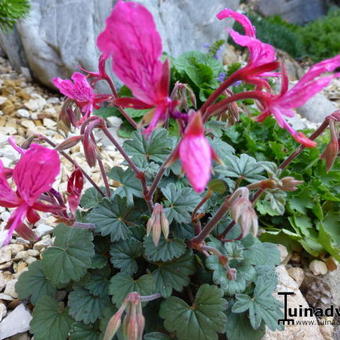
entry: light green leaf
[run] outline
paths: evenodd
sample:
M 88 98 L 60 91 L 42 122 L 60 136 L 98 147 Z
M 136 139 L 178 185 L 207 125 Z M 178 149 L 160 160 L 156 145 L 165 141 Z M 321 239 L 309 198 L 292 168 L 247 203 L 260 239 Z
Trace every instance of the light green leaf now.
M 43 271 L 42 261 L 37 261 L 28 266 L 28 271 L 21 274 L 15 288 L 21 300 L 25 299 L 30 298 L 32 304 L 36 304 L 39 299 L 44 296 L 48 296 L 53 297 L 56 292 L 56 288 L 46 277 Z
M 30 324 L 31 331 L 34 335 L 35 340 L 44 340 L 48 339 L 53 340 L 63 340 L 67 339 L 70 328 L 74 321 L 68 314 L 67 309 L 64 309 L 54 298 L 47 296 L 43 296 L 38 302 L 33 312 L 33 318 Z
M 59 225 L 54 230 L 54 234 L 56 237 L 53 246 L 44 251 L 42 260 L 43 270 L 47 278 L 54 284 L 64 284 L 69 282 L 72 280 L 76 281 L 80 279 L 92 265 L 92 259 L 95 253 L 94 254 L 93 234 L 88 230 L 74 228 L 63 225 Z
M 170 262 L 161 263 L 157 263 L 158 267 L 152 274 L 154 278 L 155 284 L 155 290 L 160 293 L 163 297 L 167 297 L 171 295 L 173 289 L 179 292 L 186 286 L 190 283 L 189 275 L 193 274 L 195 270 L 194 258 L 191 252 L 187 252 L 186 254 L 181 257 Z
M 119 307 L 127 295 L 131 292 L 135 291 L 143 295 L 150 295 L 154 293 L 154 283 L 153 278 L 151 274 L 147 274 L 142 276 L 137 279 L 132 278 L 131 276 L 126 273 L 118 273 L 112 277 L 109 287 L 109 292 L 112 297 L 112 302 L 118 307 Z
M 278 189 L 274 189 L 270 190 L 266 190 L 264 198 L 258 201 L 256 205 L 257 210 L 263 215 L 269 214 L 271 216 L 280 216 L 284 214 L 287 194 L 285 192 Z
M 223 291 L 212 285 L 204 284 L 198 289 L 195 300 L 192 306 L 190 306 L 184 301 L 177 297 L 171 297 L 161 303 L 160 316 L 165 320 L 164 325 L 167 330 L 171 332 L 176 332 L 177 338 L 181 340 L 195 339 L 196 340 L 218 340 L 218 333 L 223 333 L 225 328 L 226 318 L 224 311 L 226 307 L 226 302 L 223 298 Z
M 111 262 L 115 268 L 117 268 L 124 272 L 131 275 L 137 272 L 138 268 L 137 261 L 136 263 L 136 258 L 142 256 L 143 252 L 143 247 L 141 242 L 133 238 L 124 241 L 116 242 L 112 244 L 110 252 L 111 258 Z
M 103 295 L 97 296 L 90 293 L 87 289 L 80 288 L 76 288 L 69 293 L 68 300 L 69 314 L 77 321 L 81 321 L 86 324 L 93 323 L 102 316 L 102 312 L 106 307 L 110 305 L 110 301 L 108 295 Z
M 151 261 L 161 261 L 165 262 L 179 257 L 185 253 L 186 246 L 183 240 L 179 239 L 169 239 L 171 238 L 166 239 L 162 236 L 157 247 L 155 246 L 151 236 L 145 237 L 143 245 L 145 250 L 145 254 L 147 258 Z

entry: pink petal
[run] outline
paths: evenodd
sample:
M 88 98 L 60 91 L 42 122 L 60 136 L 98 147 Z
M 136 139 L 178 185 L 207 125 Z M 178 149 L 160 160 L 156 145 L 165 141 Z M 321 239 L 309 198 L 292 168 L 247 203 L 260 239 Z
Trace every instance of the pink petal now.
M 252 24 L 248 17 L 238 12 L 234 11 L 230 9 L 225 9 L 223 10 L 217 14 L 217 19 L 222 20 L 226 18 L 231 18 L 241 24 L 244 29 L 246 35 L 250 37 L 255 37 L 255 32 L 256 34 L 255 28 Z
M 157 96 L 158 88 L 162 75 L 162 63 L 160 59 L 162 52 L 162 44 L 160 36 L 156 29 L 155 23 L 151 14 L 146 8 L 139 4 L 134 2 L 124 2 L 119 0 L 106 21 L 106 28 L 99 36 L 97 40 L 97 45 L 106 57 L 112 56 L 113 66 L 113 70 L 120 80 L 130 89 L 136 98 L 148 104 L 153 105 L 160 99 Z
M 25 203 L 13 211 L 12 215 L 11 215 L 5 228 L 5 229 L 9 229 L 6 237 L 4 241 L 1 246 L 3 246 L 9 243 L 15 230 L 22 224 L 23 220 L 24 219 L 28 209 L 28 207 Z
M 122 97 L 114 100 L 114 104 L 125 108 L 144 109 L 152 108 L 154 106 L 145 103 L 135 98 L 123 97 Z
M 16 165 L 13 174 L 13 178 L 17 186 L 17 190 L 20 196 L 28 205 L 32 206 L 36 200 L 40 197 L 41 194 L 51 189 L 52 185 L 60 171 L 60 160 L 57 151 L 42 146 L 37 144 L 31 144 L 30 148 L 24 154 Z
M 19 203 L 20 205 L 20 200 L 17 195 L 10 187 L 7 181 L 5 170 L 5 169 L 1 160 L 0 161 L 0 206 L 6 207 L 9 208 L 16 207 Z

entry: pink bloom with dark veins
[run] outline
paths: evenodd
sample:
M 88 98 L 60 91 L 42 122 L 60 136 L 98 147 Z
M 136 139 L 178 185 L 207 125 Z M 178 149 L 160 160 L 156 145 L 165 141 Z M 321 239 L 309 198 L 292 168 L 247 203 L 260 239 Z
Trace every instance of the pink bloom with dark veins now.
M 190 120 L 179 146 L 178 155 L 181 161 L 183 169 L 190 183 L 196 192 L 202 192 L 205 188 L 210 179 L 211 175 L 212 159 L 218 159 L 204 134 L 204 128 L 202 118 L 200 113 L 194 113 L 190 118 Z
M 274 62 L 276 61 L 276 54 L 275 49 L 271 45 L 264 43 L 256 38 L 256 32 L 255 28 L 250 21 L 249 18 L 242 14 L 229 9 L 225 9 L 217 14 L 217 18 L 220 20 L 227 18 L 232 18 L 242 25 L 245 35 L 240 34 L 231 28 L 228 31 L 234 41 L 241 46 L 249 48 L 249 56 L 246 68 L 248 68 L 250 72 L 244 72 L 243 76 L 243 80 L 256 85 L 260 88 L 265 87 L 269 88 L 268 82 L 262 78 L 265 77 L 278 76 L 278 73 L 274 72 L 263 72 L 262 74 L 252 75 L 250 69 L 256 67 Z
M 10 240 L 14 231 L 18 232 L 22 236 L 29 239 L 36 239 L 34 232 L 24 224 L 25 217 L 31 223 L 36 223 L 40 218 L 36 211 L 56 211 L 58 207 L 44 204 L 39 201 L 41 195 L 51 189 L 52 185 L 60 171 L 60 161 L 57 151 L 42 146 L 37 144 L 31 144 L 30 148 L 22 154 L 21 158 L 15 166 L 12 173 L 14 183 L 16 184 L 16 191 L 12 190 L 7 180 L 5 170 L 0 159 L 0 206 L 8 208 L 16 208 L 12 213 L 7 224 L 8 233 L 2 245 L 7 244 Z
M 99 36 L 97 40 L 97 45 L 106 58 L 112 57 L 112 67 L 114 72 L 121 81 L 132 91 L 134 98 L 119 98 L 115 100 L 115 104 L 123 107 L 132 107 L 138 109 L 153 109 L 145 118 L 145 123 L 149 123 L 148 128 L 144 132 L 149 135 L 157 125 L 163 122 L 167 119 L 169 110 L 175 105 L 168 96 L 170 79 L 169 61 L 161 62 L 162 50 L 162 42 L 151 13 L 146 8 L 139 4 L 134 2 L 124 2 L 119 0 L 112 10 L 111 14 L 106 21 L 106 28 Z
M 83 73 L 76 72 L 71 76 L 71 80 L 64 80 L 60 78 L 53 78 L 53 84 L 58 88 L 61 93 L 69 98 L 74 100 L 81 110 L 84 116 L 77 124 L 78 126 L 82 124 L 91 114 L 95 108 L 100 108 L 99 104 L 104 101 L 105 101 L 110 97 L 107 95 L 96 95 L 93 89 L 89 83 L 86 76 Z
M 332 80 L 337 77 L 340 77 L 340 73 L 336 73 L 325 75 L 323 77 L 323 73 L 331 72 L 340 67 L 340 55 L 327 59 L 312 66 L 300 80 L 290 89 L 288 89 L 288 77 L 283 67 L 282 74 L 282 84 L 281 93 L 278 95 L 274 95 L 267 93 L 260 93 L 259 96 L 264 108 L 263 113 L 257 117 L 257 121 L 262 121 L 268 116 L 273 115 L 280 127 L 286 129 L 293 137 L 297 141 L 307 147 L 314 147 L 316 143 L 308 139 L 303 133 L 295 131 L 288 123 L 285 119 L 285 117 L 293 117 L 294 113 L 293 109 L 303 105 L 312 97 L 324 88 L 329 85 Z

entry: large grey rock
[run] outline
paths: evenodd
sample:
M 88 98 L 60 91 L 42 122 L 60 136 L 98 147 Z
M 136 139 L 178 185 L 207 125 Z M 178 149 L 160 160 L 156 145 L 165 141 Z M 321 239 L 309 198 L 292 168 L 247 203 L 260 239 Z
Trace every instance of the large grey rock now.
M 299 107 L 296 111 L 303 117 L 312 122 L 319 123 L 323 121 L 325 117 L 337 110 L 337 105 L 331 101 L 323 94 L 319 93 L 306 102 L 303 106 Z
M 104 29 L 105 20 L 116 0 L 48 0 L 31 0 L 31 10 L 29 16 L 16 25 L 17 31 L 9 35 L 1 34 L 0 39 L 0 45 L 15 65 L 23 66 L 27 63 L 34 77 L 47 86 L 51 86 L 51 77 L 68 77 L 80 66 L 92 70 L 96 70 L 99 53 L 96 47 L 96 36 Z M 185 0 L 140 0 L 154 15 L 158 29 L 162 36 L 165 51 L 171 55 L 175 56 L 192 49 L 203 50 L 206 44 L 222 38 L 226 38 L 226 22 L 219 22 L 215 17 L 216 13 L 226 7 L 236 9 L 240 0 L 216 0 L 212 1 L 200 0 L 193 1 Z
M 256 10 L 265 16 L 276 15 L 280 15 L 284 19 L 292 23 L 300 24 L 304 24 L 308 22 L 316 19 L 326 13 L 327 6 L 326 1 L 322 0 L 259 0 L 255 0 L 255 6 Z

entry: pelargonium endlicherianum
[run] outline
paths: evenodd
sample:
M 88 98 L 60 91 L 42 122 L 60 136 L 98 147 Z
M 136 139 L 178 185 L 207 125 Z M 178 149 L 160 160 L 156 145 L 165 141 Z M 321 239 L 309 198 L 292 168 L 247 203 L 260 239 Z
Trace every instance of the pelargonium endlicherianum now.
M 68 97 L 59 117 L 66 127 L 77 132 L 57 146 L 45 136 L 32 137 L 22 148 L 9 141 L 20 154 L 20 159 L 13 169 L 5 168 L 0 162 L 0 205 L 10 209 L 15 208 L 7 225 L 4 243 L 8 243 L 14 232 L 31 240 L 36 238 L 31 228 L 39 219 L 38 211 L 50 212 L 60 224 L 54 229 L 55 243 L 43 252 L 41 260 L 34 263 L 21 276 L 16 288 L 21 299 L 28 299 L 35 305 L 31 329 L 36 339 L 111 339 L 115 337 L 132 340 L 145 339 L 235 339 L 262 338 L 266 326 L 273 330 L 282 328 L 276 321 L 282 317 L 281 305 L 272 295 L 276 285 L 275 267 L 280 261 L 276 245 L 259 241 L 256 237 L 259 225 L 254 205 L 267 190 L 294 191 L 301 182 L 291 177 L 283 177 L 282 172 L 304 149 L 314 147 L 316 138 L 330 125 L 332 140 L 322 156 L 330 169 L 338 152 L 338 133 L 335 126 L 340 119 L 339 111 L 332 114 L 309 138 L 291 127 L 285 118 L 294 116 L 293 109 L 301 105 L 331 82 L 340 73 L 332 73 L 340 64 L 340 55 L 312 66 L 297 84 L 289 90 L 284 66 L 277 58 L 274 48 L 258 40 L 251 22 L 242 14 L 226 9 L 217 14 L 218 19 L 233 18 L 244 27 L 244 35 L 230 30 L 231 38 L 250 52 L 247 64 L 222 79 L 223 66 L 216 60 L 199 52 L 189 52 L 173 62 L 177 70 L 172 75 L 170 59 L 162 59 L 162 42 L 151 13 L 139 3 L 118 0 L 96 42 L 101 54 L 97 72 L 74 73 L 71 80 L 53 79 L 55 86 Z M 226 121 L 236 124 L 241 110 L 237 102 L 252 99 L 261 111 L 255 118 L 259 123 L 272 115 L 280 127 L 288 131 L 300 145 L 281 165 L 259 161 L 245 154 L 236 156 L 233 148 L 221 139 L 211 126 Z M 111 133 L 103 119 L 93 110 L 101 106 L 114 108 L 136 131 L 121 145 Z M 106 170 L 100 155 L 94 130 L 101 130 L 123 156 L 124 166 Z M 97 184 L 66 152 L 78 143 L 83 143 L 85 159 L 91 167 L 100 166 L 104 187 Z M 53 184 L 60 170 L 59 154 L 74 164 L 74 172 L 70 175 L 65 195 L 54 189 Z M 108 60 L 112 61 L 112 70 L 125 87 L 124 96 L 117 90 L 105 67 Z M 97 95 L 93 87 L 97 81 L 107 81 L 112 93 Z M 282 88 L 279 94 L 273 92 L 270 79 L 280 79 Z M 233 93 L 234 84 L 250 85 L 246 91 Z M 82 195 L 84 180 L 94 185 Z M 183 69 L 188 76 L 188 84 L 180 80 Z M 144 112 L 138 122 L 130 112 Z M 205 87 L 196 97 L 196 89 L 203 80 Z M 50 148 L 31 142 L 35 139 L 48 144 Z M 120 185 L 114 189 L 111 185 L 113 180 Z M 61 289 L 67 294 L 55 294 Z

